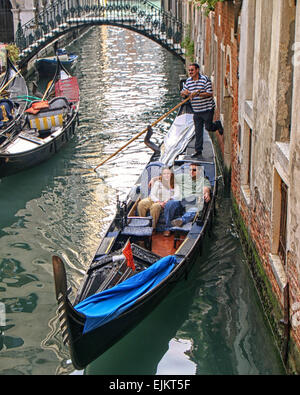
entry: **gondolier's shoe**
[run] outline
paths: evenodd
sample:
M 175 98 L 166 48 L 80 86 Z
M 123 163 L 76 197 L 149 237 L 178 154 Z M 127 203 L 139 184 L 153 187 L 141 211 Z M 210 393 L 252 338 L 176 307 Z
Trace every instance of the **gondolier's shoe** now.
M 181 227 L 183 225 L 183 221 L 180 219 L 175 219 L 171 221 L 172 226 L 175 227 Z
M 197 152 L 190 157 L 196 159 L 201 159 L 202 157 L 202 150 L 201 152 Z
M 217 120 L 216 123 L 218 127 L 219 134 L 222 135 L 223 135 L 224 131 L 222 124 L 220 120 Z
M 169 231 L 164 231 L 163 234 L 166 238 L 167 237 L 171 236 L 171 232 Z

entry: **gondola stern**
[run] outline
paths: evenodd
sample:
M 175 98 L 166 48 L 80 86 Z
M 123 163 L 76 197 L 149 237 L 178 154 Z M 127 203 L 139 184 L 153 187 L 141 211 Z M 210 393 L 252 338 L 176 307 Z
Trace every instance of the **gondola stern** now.
M 53 256 L 52 261 L 57 303 L 58 301 L 58 314 L 60 329 L 64 345 L 68 345 L 70 352 L 73 365 L 77 369 L 82 369 L 83 365 L 78 360 L 77 353 L 77 348 L 80 347 L 81 339 L 83 335 L 83 329 L 85 320 L 85 316 L 75 310 L 68 298 L 67 281 L 65 266 L 63 260 L 57 256 Z
M 58 316 L 60 324 L 60 329 L 64 345 L 70 343 L 70 335 L 68 315 L 68 304 L 69 304 L 67 292 L 67 280 L 65 268 L 64 264 L 61 258 L 57 256 L 53 256 L 52 259 L 54 278 L 55 283 L 56 297 L 58 304 Z
M 83 315 L 76 311 L 69 300 L 68 295 L 67 279 L 65 265 L 62 259 L 57 256 L 53 256 L 52 259 L 55 287 L 57 303 L 58 303 L 57 316 L 59 320 L 59 327 L 64 345 L 68 346 L 70 355 L 74 368 L 78 370 L 83 370 L 92 359 L 91 359 L 86 356 L 84 351 L 86 346 L 86 337 L 83 333 L 83 330 L 85 318 Z
M 61 258 L 57 256 L 52 256 L 52 261 L 54 277 L 56 293 L 56 299 L 58 300 L 61 296 L 61 294 L 63 298 L 67 298 L 67 279 L 65 267 L 64 263 Z

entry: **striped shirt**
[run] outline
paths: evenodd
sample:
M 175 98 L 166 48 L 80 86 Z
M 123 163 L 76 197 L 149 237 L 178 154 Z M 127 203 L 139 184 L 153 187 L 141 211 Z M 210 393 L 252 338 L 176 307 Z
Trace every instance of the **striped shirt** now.
M 191 92 L 197 91 L 199 90 L 204 91 L 208 93 L 213 93 L 211 81 L 207 76 L 199 74 L 199 79 L 195 81 L 190 77 L 188 78 L 183 86 L 183 91 L 187 89 Z M 215 103 L 213 97 L 200 98 L 199 96 L 195 96 L 191 101 L 192 108 L 194 112 L 200 112 L 207 111 L 211 110 L 215 108 Z

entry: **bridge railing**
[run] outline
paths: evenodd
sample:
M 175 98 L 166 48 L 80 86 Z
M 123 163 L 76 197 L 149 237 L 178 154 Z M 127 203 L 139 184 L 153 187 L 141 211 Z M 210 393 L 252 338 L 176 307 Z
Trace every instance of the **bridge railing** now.
M 34 18 L 22 26 L 19 24 L 16 36 L 16 43 L 24 55 L 38 47 L 42 47 L 44 42 L 49 42 L 55 37 L 75 26 L 81 26 L 91 24 L 111 24 L 131 28 L 141 33 L 157 40 L 162 40 L 166 45 L 170 44 L 174 50 L 179 50 L 183 35 L 184 26 L 181 21 L 177 20 L 173 15 L 161 9 L 147 0 L 60 0 L 53 3 L 43 10 Z

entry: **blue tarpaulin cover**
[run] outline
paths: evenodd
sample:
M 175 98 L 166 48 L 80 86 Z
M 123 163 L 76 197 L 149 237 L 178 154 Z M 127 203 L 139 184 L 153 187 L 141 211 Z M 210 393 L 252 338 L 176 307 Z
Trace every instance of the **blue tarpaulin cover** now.
M 176 262 L 175 256 L 171 255 L 161 259 L 142 272 L 139 273 L 129 278 L 123 282 L 111 288 L 89 297 L 79 303 L 75 307 L 76 310 L 86 316 L 86 320 L 83 333 L 86 333 L 94 329 L 115 318 L 130 307 L 141 296 L 150 290 L 165 278 L 172 270 Z

